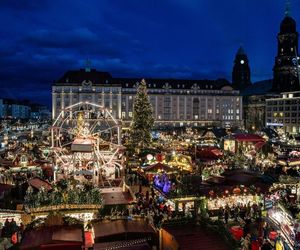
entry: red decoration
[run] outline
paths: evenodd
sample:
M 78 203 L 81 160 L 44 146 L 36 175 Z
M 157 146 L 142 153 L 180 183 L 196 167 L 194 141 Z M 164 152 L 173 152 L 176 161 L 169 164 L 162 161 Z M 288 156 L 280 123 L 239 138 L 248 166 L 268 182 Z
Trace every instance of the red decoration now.
M 162 162 L 164 159 L 164 155 L 162 154 L 157 154 L 156 157 L 157 162 Z
M 240 194 L 241 193 L 241 189 L 237 187 L 233 189 L 233 193 L 236 194 Z
M 275 231 L 271 231 L 269 234 L 269 239 L 274 240 L 277 238 L 277 232 Z
M 236 240 L 240 240 L 243 236 L 244 232 L 243 233 L 243 228 L 242 228 L 239 226 L 234 226 L 232 227 L 231 227 L 230 231 Z

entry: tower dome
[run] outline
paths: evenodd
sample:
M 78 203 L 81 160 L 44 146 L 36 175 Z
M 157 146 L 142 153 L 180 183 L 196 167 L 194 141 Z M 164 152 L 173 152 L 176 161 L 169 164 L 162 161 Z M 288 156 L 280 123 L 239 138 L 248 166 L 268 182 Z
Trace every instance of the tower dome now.
M 286 16 L 282 21 L 280 25 L 280 32 L 281 34 L 286 33 L 295 33 L 296 31 L 296 24 L 295 20 L 291 17 L 290 16 Z

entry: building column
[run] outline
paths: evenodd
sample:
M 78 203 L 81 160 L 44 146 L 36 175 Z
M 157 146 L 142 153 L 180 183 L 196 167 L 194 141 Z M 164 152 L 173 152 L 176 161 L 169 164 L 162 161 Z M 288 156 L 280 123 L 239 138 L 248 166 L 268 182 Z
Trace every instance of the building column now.
M 122 100 L 121 89 L 118 94 L 118 106 L 117 104 L 118 108 L 118 112 L 116 113 L 118 113 L 118 117 L 116 118 L 121 119 L 122 117 L 121 118 L 122 110 Z
M 65 94 L 63 91 L 61 94 L 61 107 L 62 117 L 64 117 L 64 110 L 65 106 L 64 99 Z
M 214 122 L 216 119 L 216 103 L 215 96 L 213 96 L 213 105 L 212 109 L 213 115 L 212 113 L 213 119 Z
M 208 100 L 206 95 L 205 100 L 205 119 L 207 122 L 208 118 Z M 201 103 L 200 106 L 201 108 Z
M 73 93 L 71 89 L 69 95 L 69 99 L 70 101 L 69 106 L 73 105 Z M 70 117 L 72 120 L 72 109 L 70 109 Z
M 187 101 L 187 97 L 185 94 L 184 99 L 184 119 L 186 122 L 187 118 L 186 112 L 187 114 L 186 110 L 187 112 L 186 108 L 187 110 L 187 104 L 186 106 Z
M 181 97 L 177 96 L 177 120 L 180 120 L 180 108 L 179 110 L 180 104 L 180 98 Z
M 52 92 L 52 119 L 54 120 L 56 118 L 57 110 L 58 107 L 56 106 L 57 102 L 56 103 L 57 94 L 54 92 Z
M 155 120 L 158 120 L 158 97 L 156 94 L 155 101 Z
M 110 92 L 109 95 L 110 100 L 109 109 L 112 110 L 112 92 Z
M 104 99 L 105 97 L 104 90 L 102 90 L 102 96 L 101 100 L 102 98 L 101 102 L 101 106 L 103 106 L 103 108 L 105 104 Z

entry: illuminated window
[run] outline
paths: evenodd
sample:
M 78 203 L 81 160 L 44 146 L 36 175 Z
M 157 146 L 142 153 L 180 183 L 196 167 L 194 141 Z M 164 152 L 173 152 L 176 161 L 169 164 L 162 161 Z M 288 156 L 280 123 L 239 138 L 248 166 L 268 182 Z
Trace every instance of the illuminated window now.
M 129 112 L 129 117 L 132 117 L 132 112 Z
M 212 109 L 208 109 L 208 113 L 211 114 L 212 113 Z
M 219 109 L 216 109 L 216 113 L 219 114 Z
M 133 99 L 132 98 L 132 96 L 129 96 L 129 100 Z
M 272 115 L 275 117 L 277 117 L 277 113 L 276 112 Z
M 122 118 L 125 118 L 126 116 L 126 112 L 122 112 Z
M 236 114 L 239 114 L 239 109 L 237 109 L 236 112 Z
M 239 120 L 240 119 L 238 114 L 236 117 L 236 120 Z

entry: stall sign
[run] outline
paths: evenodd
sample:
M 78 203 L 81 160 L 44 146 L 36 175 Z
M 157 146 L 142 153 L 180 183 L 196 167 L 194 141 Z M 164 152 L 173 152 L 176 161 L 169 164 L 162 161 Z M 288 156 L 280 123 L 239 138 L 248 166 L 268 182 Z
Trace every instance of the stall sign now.
M 233 153 L 235 153 L 236 146 L 236 142 L 233 140 L 224 140 L 224 149 L 225 151 L 229 151 Z
M 266 200 L 265 203 L 265 209 L 271 209 L 273 206 L 273 201 L 271 200 Z

